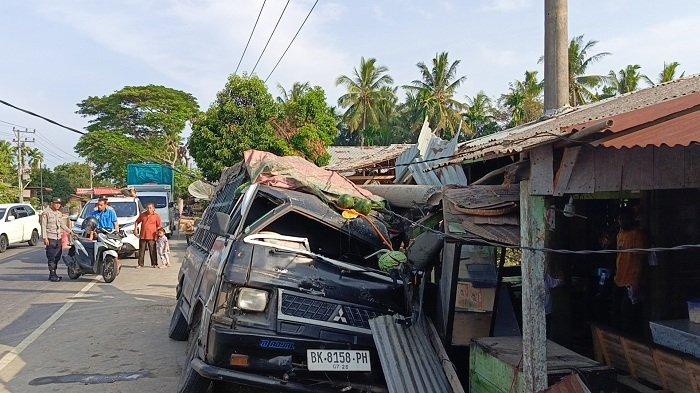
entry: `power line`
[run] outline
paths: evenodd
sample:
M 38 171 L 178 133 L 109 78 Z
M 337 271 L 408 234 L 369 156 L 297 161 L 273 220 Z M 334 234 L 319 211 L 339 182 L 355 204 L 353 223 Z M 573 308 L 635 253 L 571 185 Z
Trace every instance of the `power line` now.
M 264 8 L 266 1 L 267 0 L 264 0 L 259 12 L 252 30 L 250 34 L 244 49 L 234 72 L 234 76 L 237 72 L 240 66 L 245 54 L 247 50 L 253 35 L 259 20 Z
M 85 135 L 86 133 L 82 131 L 76 129 L 62 124 L 56 121 L 35 113 L 26 109 L 21 108 L 1 99 L 0 98 L 0 103 L 33 116 L 40 118 L 48 122 L 68 130 L 77 133 L 81 135 Z
M 2 120 L 0 120 L 0 123 L 4 123 L 9 125 L 24 128 L 29 128 L 29 127 L 21 125 L 6 121 Z
M 159 161 L 154 158 L 147 158 L 140 155 L 135 152 L 115 146 L 105 144 L 104 147 L 110 148 L 114 150 L 117 150 L 121 153 L 125 153 L 136 157 L 144 161 L 148 161 L 157 162 L 172 169 L 172 170 L 190 178 L 200 180 L 200 178 L 188 172 L 183 171 L 172 165 L 162 160 Z M 63 128 L 81 135 L 87 135 L 87 133 L 65 125 L 46 117 L 16 106 L 0 99 L 0 103 L 39 118 Z
M 266 83 L 270 77 L 282 60 L 293 43 L 311 14 L 315 7 L 318 3 L 318 0 L 316 0 L 297 31 L 288 45 L 278 60 L 273 68 L 265 79 Z
M 67 155 L 78 159 L 82 159 L 82 157 L 80 157 L 73 153 L 64 150 L 58 146 L 56 145 L 51 145 L 52 143 L 51 141 L 40 133 L 38 133 L 35 135 L 45 142 L 50 144 L 52 148 L 54 148 L 60 152 Z
M 252 70 L 251 69 L 251 74 L 253 74 L 266 49 L 278 26 L 291 0 L 287 0 L 287 1 L 269 37 L 268 38 L 266 43 Z

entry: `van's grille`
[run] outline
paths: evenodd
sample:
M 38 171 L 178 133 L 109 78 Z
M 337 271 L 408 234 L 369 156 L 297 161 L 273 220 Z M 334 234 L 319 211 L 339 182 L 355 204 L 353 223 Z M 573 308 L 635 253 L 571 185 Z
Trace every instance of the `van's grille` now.
M 343 304 L 339 304 L 331 302 L 283 292 L 280 309 L 282 314 L 298 318 L 328 322 L 336 324 L 366 329 L 370 329 L 369 323 L 369 319 L 382 315 L 379 313 L 365 308 Z

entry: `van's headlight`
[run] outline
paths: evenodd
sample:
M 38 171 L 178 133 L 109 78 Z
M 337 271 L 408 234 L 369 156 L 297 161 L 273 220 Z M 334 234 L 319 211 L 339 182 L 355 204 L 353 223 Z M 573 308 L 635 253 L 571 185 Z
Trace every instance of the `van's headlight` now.
M 237 307 L 243 310 L 261 312 L 265 310 L 268 300 L 268 291 L 251 288 L 240 288 L 237 299 Z

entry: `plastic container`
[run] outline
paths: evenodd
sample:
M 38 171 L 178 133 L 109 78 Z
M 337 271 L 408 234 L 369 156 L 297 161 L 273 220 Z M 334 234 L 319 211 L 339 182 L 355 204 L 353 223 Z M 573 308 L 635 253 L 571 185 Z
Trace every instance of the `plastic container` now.
M 686 303 L 688 304 L 688 308 L 689 320 L 694 323 L 699 324 L 700 324 L 700 297 L 695 299 L 690 300 Z

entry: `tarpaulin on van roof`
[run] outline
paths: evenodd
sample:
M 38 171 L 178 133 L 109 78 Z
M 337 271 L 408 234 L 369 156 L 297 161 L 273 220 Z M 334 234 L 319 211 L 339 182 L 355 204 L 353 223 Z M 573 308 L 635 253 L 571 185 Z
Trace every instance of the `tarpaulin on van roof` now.
M 259 183 L 280 188 L 305 191 L 317 194 L 322 193 L 332 197 L 337 197 L 343 194 L 347 194 L 368 199 L 379 202 L 383 199 L 355 185 L 340 174 L 320 168 L 301 157 L 295 156 L 287 156 L 281 157 L 269 152 L 249 150 L 244 153 L 244 164 L 252 183 Z

